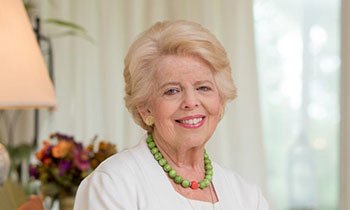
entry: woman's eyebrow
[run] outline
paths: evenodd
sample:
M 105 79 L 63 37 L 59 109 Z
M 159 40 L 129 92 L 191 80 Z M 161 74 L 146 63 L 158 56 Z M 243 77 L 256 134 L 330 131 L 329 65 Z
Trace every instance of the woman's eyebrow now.
M 171 81 L 169 82 L 165 82 L 164 84 L 160 85 L 160 87 L 161 89 L 166 87 L 169 86 L 181 86 L 180 82 Z M 213 82 L 209 80 L 197 80 L 199 81 L 195 81 L 194 85 L 200 85 L 206 83 L 214 84 L 213 83 Z
M 160 88 L 164 88 L 164 87 L 173 85 L 173 86 L 177 85 L 175 86 L 180 86 L 180 83 L 178 82 L 167 82 L 165 83 L 161 85 L 160 84 Z
M 205 84 L 203 83 L 208 83 L 213 84 L 213 82 L 209 80 L 198 80 L 200 81 L 196 81 L 195 84 L 196 85 Z

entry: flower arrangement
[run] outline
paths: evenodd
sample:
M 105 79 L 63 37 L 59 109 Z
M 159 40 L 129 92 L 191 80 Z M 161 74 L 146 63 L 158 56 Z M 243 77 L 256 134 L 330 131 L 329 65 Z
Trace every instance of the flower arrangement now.
M 39 162 L 40 163 L 30 166 L 30 176 L 41 181 L 41 190 L 44 196 L 49 196 L 55 199 L 64 196 L 74 195 L 81 181 L 89 174 L 104 160 L 117 152 L 116 146 L 105 141 L 101 141 L 98 146 L 98 148 L 95 148 L 95 142 L 97 137 L 94 138 L 93 142 L 86 147 L 84 147 L 82 143 L 77 142 L 74 137 L 58 133 L 50 134 L 50 139 L 43 142 L 43 147 L 36 153 L 36 157 Z

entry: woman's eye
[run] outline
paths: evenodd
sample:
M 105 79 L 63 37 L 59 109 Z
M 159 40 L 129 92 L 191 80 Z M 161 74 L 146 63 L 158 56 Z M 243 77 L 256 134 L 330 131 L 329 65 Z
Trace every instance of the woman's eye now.
M 201 86 L 196 89 L 202 91 L 208 92 L 206 91 L 210 91 L 213 89 L 211 87 L 207 86 Z
M 173 95 L 179 92 L 179 89 L 173 88 L 169 89 L 164 92 L 164 95 Z

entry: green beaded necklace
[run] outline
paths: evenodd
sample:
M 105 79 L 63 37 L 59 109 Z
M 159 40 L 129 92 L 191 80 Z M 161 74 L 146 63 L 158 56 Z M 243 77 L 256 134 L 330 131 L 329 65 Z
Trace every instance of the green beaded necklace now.
M 180 185 L 185 188 L 189 187 L 194 190 L 199 189 L 197 188 L 204 189 L 209 186 L 213 176 L 213 168 L 211 164 L 211 160 L 210 160 L 208 155 L 205 151 L 204 155 L 205 171 L 205 175 L 204 179 L 198 182 L 196 181 L 190 181 L 185 179 L 177 174 L 176 170 L 172 169 L 172 168 L 168 163 L 166 159 L 163 156 L 160 151 L 157 147 L 153 139 L 152 135 L 148 135 L 146 142 L 147 142 L 149 148 L 155 159 L 163 169 L 168 175 L 175 183 Z

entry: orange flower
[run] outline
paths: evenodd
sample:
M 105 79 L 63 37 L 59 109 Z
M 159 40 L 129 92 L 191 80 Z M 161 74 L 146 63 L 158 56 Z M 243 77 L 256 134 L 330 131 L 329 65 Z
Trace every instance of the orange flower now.
M 42 159 L 44 155 L 44 154 L 43 150 L 41 150 L 36 153 L 36 157 L 38 160 L 42 160 Z
M 107 142 L 103 141 L 102 140 L 99 144 L 99 149 L 102 150 L 107 150 L 109 145 Z
M 66 156 L 70 152 L 73 145 L 72 146 L 72 142 L 66 141 L 59 141 L 57 145 L 52 148 L 52 153 L 53 157 L 58 158 L 62 158 Z
M 94 150 L 94 146 L 95 145 L 91 144 L 87 146 L 86 150 L 89 152 L 93 152 Z
M 52 160 L 48 158 L 44 160 L 43 163 L 43 164 L 47 166 L 50 165 L 51 161 L 52 163 Z
M 45 156 L 45 154 L 49 148 L 51 144 L 50 143 L 48 140 L 44 140 L 42 144 L 43 144 L 43 148 L 36 153 L 36 157 L 38 160 L 42 160 Z

